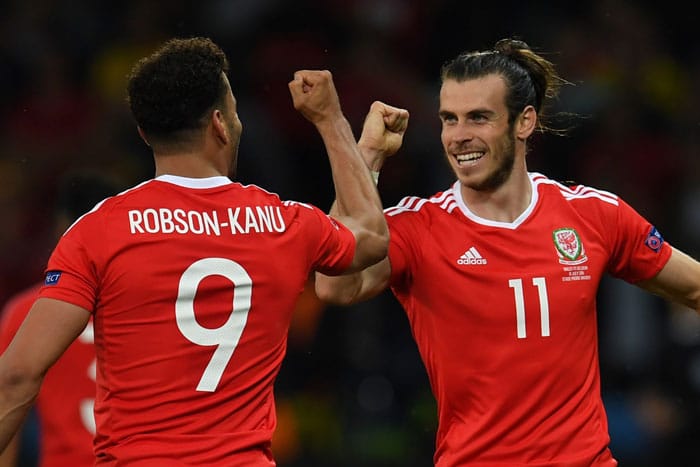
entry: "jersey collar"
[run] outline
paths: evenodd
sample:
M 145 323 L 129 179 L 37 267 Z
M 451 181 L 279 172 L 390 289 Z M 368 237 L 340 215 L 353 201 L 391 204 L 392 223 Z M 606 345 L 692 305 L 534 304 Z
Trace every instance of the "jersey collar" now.
M 155 178 L 155 180 L 162 181 L 184 187 L 198 189 L 213 188 L 233 183 L 230 179 L 224 176 L 218 176 L 203 178 L 191 178 L 167 174 L 163 174 Z
M 465 216 L 474 222 L 482 225 L 513 230 L 522 224 L 531 214 L 537 204 L 539 196 L 537 186 L 533 181 L 533 173 L 528 173 L 531 186 L 531 190 L 532 194 L 530 203 L 524 211 L 512 222 L 500 222 L 487 219 L 480 217 L 471 211 L 463 200 L 460 181 L 456 181 L 452 188 L 457 204 L 459 208 Z

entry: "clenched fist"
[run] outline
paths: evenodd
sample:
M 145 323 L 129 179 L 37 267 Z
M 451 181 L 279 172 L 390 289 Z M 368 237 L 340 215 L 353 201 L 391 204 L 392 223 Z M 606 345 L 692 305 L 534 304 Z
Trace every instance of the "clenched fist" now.
M 337 94 L 330 71 L 326 70 L 301 70 L 294 73 L 294 80 L 289 82 L 288 86 L 292 97 L 294 107 L 311 122 L 316 125 L 342 116 L 342 112 Z
M 379 101 L 373 102 L 365 119 L 361 136 L 358 144 L 361 148 L 370 169 L 378 171 L 383 163 L 384 159 L 396 153 L 402 144 L 404 135 L 408 125 L 409 115 L 407 110 L 391 106 Z

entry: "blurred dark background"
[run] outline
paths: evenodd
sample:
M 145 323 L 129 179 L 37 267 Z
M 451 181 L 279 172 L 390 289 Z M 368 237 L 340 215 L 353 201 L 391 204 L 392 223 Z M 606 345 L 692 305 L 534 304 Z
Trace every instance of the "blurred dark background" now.
M 518 36 L 556 63 L 561 74 L 573 84 L 564 88 L 556 109 L 577 113 L 576 126 L 566 137 L 548 136 L 536 138 L 529 156 L 529 170 L 615 192 L 655 224 L 669 241 L 697 258 L 700 254 L 700 62 L 699 15 L 680 2 L 626 2 L 607 0 L 584 2 L 508 1 L 492 2 L 380 0 L 215 0 L 181 1 L 3 0 L 0 10 L 0 210 L 0 301 L 38 280 L 56 238 L 50 228 L 53 199 L 61 174 L 77 169 L 97 169 L 118 178 L 125 188 L 152 177 L 152 155 L 139 139 L 125 103 L 125 76 L 133 62 L 171 36 L 207 35 L 220 44 L 230 57 L 232 85 L 244 127 L 237 180 L 262 186 L 286 199 L 309 202 L 327 210 L 333 199 L 330 172 L 320 139 L 311 125 L 293 109 L 286 84 L 298 68 L 326 68 L 332 70 L 344 109 L 357 134 L 372 100 L 379 99 L 411 110 L 411 119 L 403 150 L 386 164 L 379 183 L 386 207 L 409 195 L 429 196 L 448 187 L 452 179 L 441 152 L 437 111 L 440 64 L 465 50 L 489 48 L 501 37 Z M 289 351 L 277 384 L 279 427 L 274 443 L 279 466 L 431 466 L 435 428 L 435 405 L 404 313 L 388 292 L 374 300 L 345 309 L 323 306 L 311 296 L 303 296 L 289 340 Z M 613 452 L 624 467 L 697 465 L 700 449 L 700 318 L 618 281 L 606 278 L 599 295 L 600 349 L 604 399 L 608 409 Z

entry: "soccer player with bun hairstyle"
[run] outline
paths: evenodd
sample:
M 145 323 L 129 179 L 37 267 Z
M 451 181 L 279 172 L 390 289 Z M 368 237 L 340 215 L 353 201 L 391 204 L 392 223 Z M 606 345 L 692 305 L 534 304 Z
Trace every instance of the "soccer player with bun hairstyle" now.
M 288 84 L 294 107 L 314 125 L 325 144 L 338 200 L 334 219 L 310 204 L 283 200 L 260 187 L 233 182 L 242 127 L 228 79 L 228 61 L 222 50 L 208 38 L 172 39 L 134 66 L 128 82 L 129 103 L 140 134 L 153 151 L 156 177 L 108 199 L 72 225 L 62 236 L 49 260 L 39 297 L 0 361 L 0 449 L 7 445 L 37 394 L 44 374 L 93 317 L 96 354 L 95 451 L 97 466 L 274 466 L 270 441 L 276 425 L 273 385 L 285 353 L 287 333 L 295 303 L 313 271 L 334 274 L 361 270 L 386 257 L 389 234 L 377 190 L 344 115 L 329 70 L 299 70 Z M 384 107 L 381 119 L 399 121 L 401 135 L 408 115 L 405 110 Z
M 503 39 L 490 50 L 465 53 L 446 63 L 441 70 L 439 117 L 442 123 L 441 138 L 446 158 L 457 179 L 449 188 L 428 198 L 410 196 L 384 211 L 390 230 L 390 253 L 385 260 L 359 273 L 337 277 L 316 275 L 316 291 L 321 299 L 340 305 L 369 299 L 389 287 L 406 312 L 438 406 L 438 426 L 434 462 L 437 467 L 516 465 L 581 467 L 618 465 L 610 449 L 606 415 L 601 396 L 596 317 L 596 296 L 601 278 L 607 273 L 700 313 L 700 264 L 665 241 L 658 229 L 615 194 L 582 185 L 566 185 L 527 169 L 528 141 L 535 131 L 559 131 L 546 120 L 546 105 L 564 82 L 551 63 L 519 40 Z M 387 139 L 378 120 L 369 115 L 359 142 L 369 168 L 377 174 L 386 159 L 399 149 L 400 141 Z

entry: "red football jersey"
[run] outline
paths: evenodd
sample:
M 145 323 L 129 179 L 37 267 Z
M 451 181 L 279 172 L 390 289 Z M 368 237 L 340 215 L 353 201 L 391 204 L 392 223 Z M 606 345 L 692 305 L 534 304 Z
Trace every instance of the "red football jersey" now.
M 92 321 L 86 328 L 77 340 L 73 342 L 46 374 L 36 402 L 36 406 L 40 425 L 39 466 L 44 467 L 90 467 L 94 466 L 93 439 L 95 428 L 93 410 L 95 394 L 95 356 Z M 16 295 L 8 301 L 4 308 L 0 330 L 0 353 L 7 347 L 23 321 L 37 297 L 41 283 Z
M 385 212 L 391 231 L 390 259 L 392 267 L 391 289 L 406 311 L 437 402 L 439 423 L 434 461 L 440 467 L 471 465 L 617 466 L 610 452 L 607 420 L 600 393 L 596 311 L 596 294 L 604 272 L 633 283 L 657 275 L 670 256 L 671 249 L 654 227 L 614 194 L 582 186 L 566 187 L 541 175 L 531 173 L 532 199 L 527 209 L 512 223 L 488 221 L 473 214 L 462 200 L 459 183 L 429 199 L 407 198 Z
M 286 201 L 256 186 L 244 186 L 221 176 L 200 180 L 163 175 L 104 201 L 74 224 L 61 239 L 49 261 L 42 296 L 63 300 L 93 311 L 97 360 L 96 451 L 98 465 L 186 465 L 209 466 L 233 465 L 274 466 L 270 445 L 276 421 L 272 386 L 285 353 L 287 333 L 295 303 L 313 269 L 332 274 L 345 270 L 352 260 L 356 243 L 351 232 L 314 206 Z

